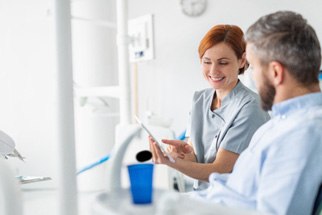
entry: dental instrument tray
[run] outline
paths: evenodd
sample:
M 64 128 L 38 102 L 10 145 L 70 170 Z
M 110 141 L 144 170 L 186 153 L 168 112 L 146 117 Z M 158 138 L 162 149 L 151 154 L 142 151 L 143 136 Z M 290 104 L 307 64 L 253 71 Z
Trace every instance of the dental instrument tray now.
M 16 176 L 16 180 L 17 178 L 18 180 L 21 184 L 25 184 L 37 182 L 51 180 L 51 178 L 50 177 L 46 177 L 32 176 Z

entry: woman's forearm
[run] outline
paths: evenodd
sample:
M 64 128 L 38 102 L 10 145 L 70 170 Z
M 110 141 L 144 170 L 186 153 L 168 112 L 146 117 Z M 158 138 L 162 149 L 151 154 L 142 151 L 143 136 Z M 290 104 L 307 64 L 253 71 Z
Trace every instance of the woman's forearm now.
M 216 169 L 212 163 L 211 164 L 197 163 L 197 162 L 186 159 L 177 159 L 175 163 L 171 164 L 173 163 L 167 164 L 171 167 L 179 171 L 188 176 L 199 180 L 206 181 L 208 182 L 209 175 L 213 172 L 216 172 Z
M 209 175 L 214 172 L 223 173 L 227 173 L 231 172 L 236 161 L 239 155 L 235 153 L 228 151 L 224 149 L 219 149 L 215 161 L 212 163 L 197 163 L 194 155 L 193 153 L 194 159 L 195 160 L 188 160 L 193 158 L 192 157 L 188 157 L 184 159 L 176 159 L 176 161 L 177 162 L 168 164 L 168 165 L 189 176 L 196 179 L 204 181 L 208 181 Z
M 196 162 L 197 161 L 196 156 L 193 152 L 192 153 L 186 154 L 184 155 L 184 159 L 183 160 L 187 161 Z

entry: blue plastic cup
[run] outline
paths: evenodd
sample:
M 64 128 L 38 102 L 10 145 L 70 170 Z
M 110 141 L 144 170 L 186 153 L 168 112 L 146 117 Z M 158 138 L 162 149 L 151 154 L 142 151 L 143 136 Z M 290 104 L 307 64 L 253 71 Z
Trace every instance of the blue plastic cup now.
M 152 203 L 153 185 L 153 169 L 154 165 L 150 163 L 146 163 L 144 164 L 136 164 L 128 165 L 128 169 L 130 181 L 130 187 L 132 198 L 132 202 L 135 204 L 147 204 Z

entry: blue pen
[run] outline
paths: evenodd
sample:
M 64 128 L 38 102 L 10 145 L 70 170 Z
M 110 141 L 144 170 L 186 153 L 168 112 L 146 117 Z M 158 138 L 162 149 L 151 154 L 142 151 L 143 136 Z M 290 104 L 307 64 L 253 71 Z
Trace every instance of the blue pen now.
M 184 130 L 176 139 L 180 140 L 184 140 L 186 137 L 186 130 Z
M 84 172 L 92 168 L 105 162 L 110 159 L 108 158 L 111 156 L 107 155 L 103 157 L 99 160 L 87 166 L 86 166 L 77 172 L 76 174 L 79 175 L 79 174 Z

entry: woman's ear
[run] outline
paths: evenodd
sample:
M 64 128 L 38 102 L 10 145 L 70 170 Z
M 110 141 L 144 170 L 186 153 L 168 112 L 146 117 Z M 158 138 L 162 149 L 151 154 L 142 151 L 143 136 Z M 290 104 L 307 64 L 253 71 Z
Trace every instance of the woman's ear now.
M 241 58 L 241 61 L 240 68 L 244 68 L 245 67 L 247 62 L 246 57 L 246 52 L 244 52 Z

